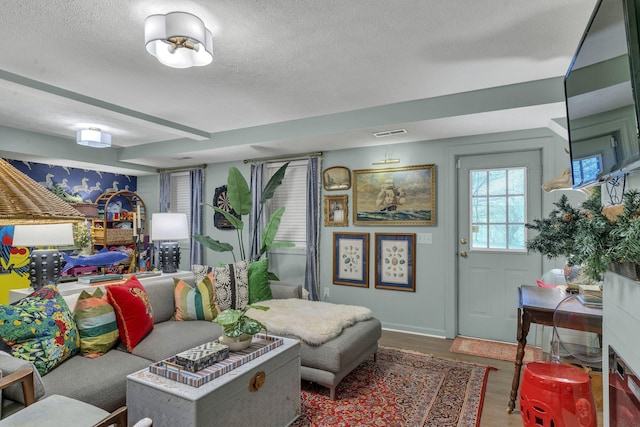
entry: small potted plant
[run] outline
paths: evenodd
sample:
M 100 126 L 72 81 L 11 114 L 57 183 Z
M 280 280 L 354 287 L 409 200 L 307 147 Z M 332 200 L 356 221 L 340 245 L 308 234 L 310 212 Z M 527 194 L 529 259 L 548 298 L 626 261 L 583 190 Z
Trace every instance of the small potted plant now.
M 233 309 L 228 309 L 219 313 L 213 321 L 217 323 L 223 328 L 223 335 L 220 337 L 219 342 L 228 346 L 231 351 L 238 351 L 248 347 L 251 343 L 253 335 L 257 334 L 262 330 L 267 331 L 266 326 L 257 320 L 247 316 L 246 313 L 251 308 L 264 311 L 268 310 L 269 307 L 254 305 L 247 305 L 243 310 Z

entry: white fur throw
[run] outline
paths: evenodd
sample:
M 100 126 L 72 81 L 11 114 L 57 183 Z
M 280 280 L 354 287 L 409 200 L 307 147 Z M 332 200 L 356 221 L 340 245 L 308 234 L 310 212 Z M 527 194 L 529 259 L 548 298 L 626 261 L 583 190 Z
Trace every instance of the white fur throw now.
M 343 329 L 352 325 L 359 321 L 366 320 L 372 318 L 371 310 L 365 307 L 306 300 L 293 298 L 291 299 L 275 299 L 259 302 L 254 305 L 268 306 L 270 310 L 264 311 L 253 309 L 248 310 L 247 315 L 263 323 L 268 328 L 268 332 L 277 335 L 285 335 L 294 336 L 311 345 L 320 345 L 340 335 Z

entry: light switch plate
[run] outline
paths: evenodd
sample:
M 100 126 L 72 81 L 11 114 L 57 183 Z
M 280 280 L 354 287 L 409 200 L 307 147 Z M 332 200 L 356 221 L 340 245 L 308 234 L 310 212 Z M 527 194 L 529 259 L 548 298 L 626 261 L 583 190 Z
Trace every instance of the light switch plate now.
M 430 233 L 417 233 L 417 243 L 420 244 L 432 244 L 432 234 Z

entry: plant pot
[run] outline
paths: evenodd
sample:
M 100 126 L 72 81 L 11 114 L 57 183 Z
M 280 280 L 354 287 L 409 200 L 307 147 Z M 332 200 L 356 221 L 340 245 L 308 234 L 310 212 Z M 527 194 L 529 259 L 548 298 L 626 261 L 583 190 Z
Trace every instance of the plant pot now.
M 628 278 L 636 281 L 640 280 L 640 265 L 629 262 L 613 262 L 609 264 L 609 270 L 615 273 Z
M 219 339 L 220 343 L 228 346 L 230 351 L 238 351 L 243 350 L 250 346 L 253 336 L 248 334 L 244 334 L 239 337 L 235 338 L 231 338 L 223 334 Z

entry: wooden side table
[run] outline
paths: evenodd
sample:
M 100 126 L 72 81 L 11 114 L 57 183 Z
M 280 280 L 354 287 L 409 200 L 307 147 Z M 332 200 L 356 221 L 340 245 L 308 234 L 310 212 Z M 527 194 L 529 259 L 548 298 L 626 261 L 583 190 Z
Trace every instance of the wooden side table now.
M 529 331 L 531 323 L 549 326 L 553 326 L 553 316 L 556 308 L 569 294 L 562 288 L 544 288 L 536 286 L 521 286 L 518 290 L 519 297 L 518 308 L 518 322 L 517 337 L 518 347 L 516 357 L 513 381 L 507 411 L 510 415 L 513 411 L 519 387 L 521 371 Z M 586 307 L 573 299 L 562 308 L 568 310 L 575 314 L 574 319 L 580 320 L 574 323 L 557 325 L 565 328 L 602 334 L 602 309 Z

